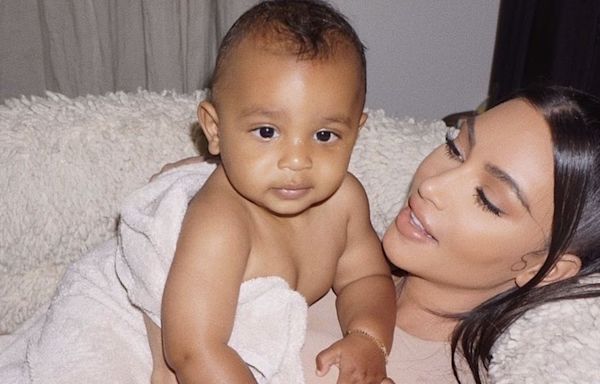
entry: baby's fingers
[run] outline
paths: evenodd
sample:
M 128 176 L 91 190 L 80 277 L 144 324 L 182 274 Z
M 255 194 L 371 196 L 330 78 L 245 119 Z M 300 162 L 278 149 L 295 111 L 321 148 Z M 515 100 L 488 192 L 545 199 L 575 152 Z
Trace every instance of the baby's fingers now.
M 316 374 L 321 377 L 326 375 L 329 371 L 332 365 L 339 366 L 340 358 L 339 352 L 334 343 L 333 345 L 322 351 L 317 355 L 316 360 Z
M 387 377 L 386 379 L 385 377 L 381 383 L 382 384 L 395 384 L 393 380 L 391 378 Z

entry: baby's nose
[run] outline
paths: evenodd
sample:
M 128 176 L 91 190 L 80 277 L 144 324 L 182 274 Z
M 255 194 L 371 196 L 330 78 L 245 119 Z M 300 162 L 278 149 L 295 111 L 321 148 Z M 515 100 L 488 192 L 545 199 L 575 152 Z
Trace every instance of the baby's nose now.
M 312 167 L 312 161 L 311 156 L 310 149 L 307 144 L 301 142 L 293 143 L 285 148 L 281 157 L 278 164 L 281 169 L 288 169 L 296 171 L 307 169 Z

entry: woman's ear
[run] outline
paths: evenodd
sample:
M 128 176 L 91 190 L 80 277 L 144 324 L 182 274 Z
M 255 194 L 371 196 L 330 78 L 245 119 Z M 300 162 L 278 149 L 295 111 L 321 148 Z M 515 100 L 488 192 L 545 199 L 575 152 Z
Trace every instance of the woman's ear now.
M 538 286 L 542 286 L 570 278 L 578 274 L 581 268 L 581 260 L 578 256 L 571 254 L 563 254 L 538 285 Z M 515 279 L 515 284 L 520 287 L 524 285 L 533 278 L 542 265 L 542 263 L 540 263 L 535 266 L 523 270 Z
M 559 259 L 545 277 L 540 283 L 540 285 L 544 285 L 567 279 L 572 277 L 578 274 L 581 268 L 581 260 L 578 256 L 571 254 L 563 254 Z
M 200 103 L 197 110 L 198 120 L 202 130 L 207 140 L 208 146 L 208 151 L 213 155 L 219 155 L 220 151 L 219 136 L 218 115 L 214 106 L 211 102 L 205 100 Z

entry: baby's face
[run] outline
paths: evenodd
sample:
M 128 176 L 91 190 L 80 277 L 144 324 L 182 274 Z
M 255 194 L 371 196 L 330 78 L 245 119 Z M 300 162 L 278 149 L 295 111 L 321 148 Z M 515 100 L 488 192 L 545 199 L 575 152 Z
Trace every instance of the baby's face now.
M 361 126 L 366 118 L 362 111 L 364 95 L 357 58 L 349 48 L 338 47 L 336 54 L 324 60 L 299 60 L 295 55 L 261 47 L 247 39 L 235 48 L 219 81 L 218 95 L 214 107 L 218 130 L 218 142 L 212 145 L 213 152 L 218 152 L 229 179 L 236 190 L 247 199 L 279 215 L 293 215 L 327 199 L 339 188 L 346 174 L 351 153 Z

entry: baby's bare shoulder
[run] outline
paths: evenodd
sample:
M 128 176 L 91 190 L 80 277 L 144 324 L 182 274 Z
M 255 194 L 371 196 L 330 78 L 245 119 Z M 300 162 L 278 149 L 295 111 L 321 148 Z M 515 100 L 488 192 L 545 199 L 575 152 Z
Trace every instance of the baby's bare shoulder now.
M 358 212 L 365 214 L 360 208 L 368 210 L 368 199 L 364 188 L 361 182 L 352 174 L 348 172 L 340 187 L 334 196 L 333 200 L 336 205 L 336 209 L 348 210 L 351 212 Z
M 191 200 L 185 215 L 184 224 L 193 231 L 200 231 L 206 234 L 222 236 L 226 234 L 240 238 L 247 236 L 250 227 L 249 218 L 244 206 L 229 195 L 209 188 L 205 189 L 203 188 Z

